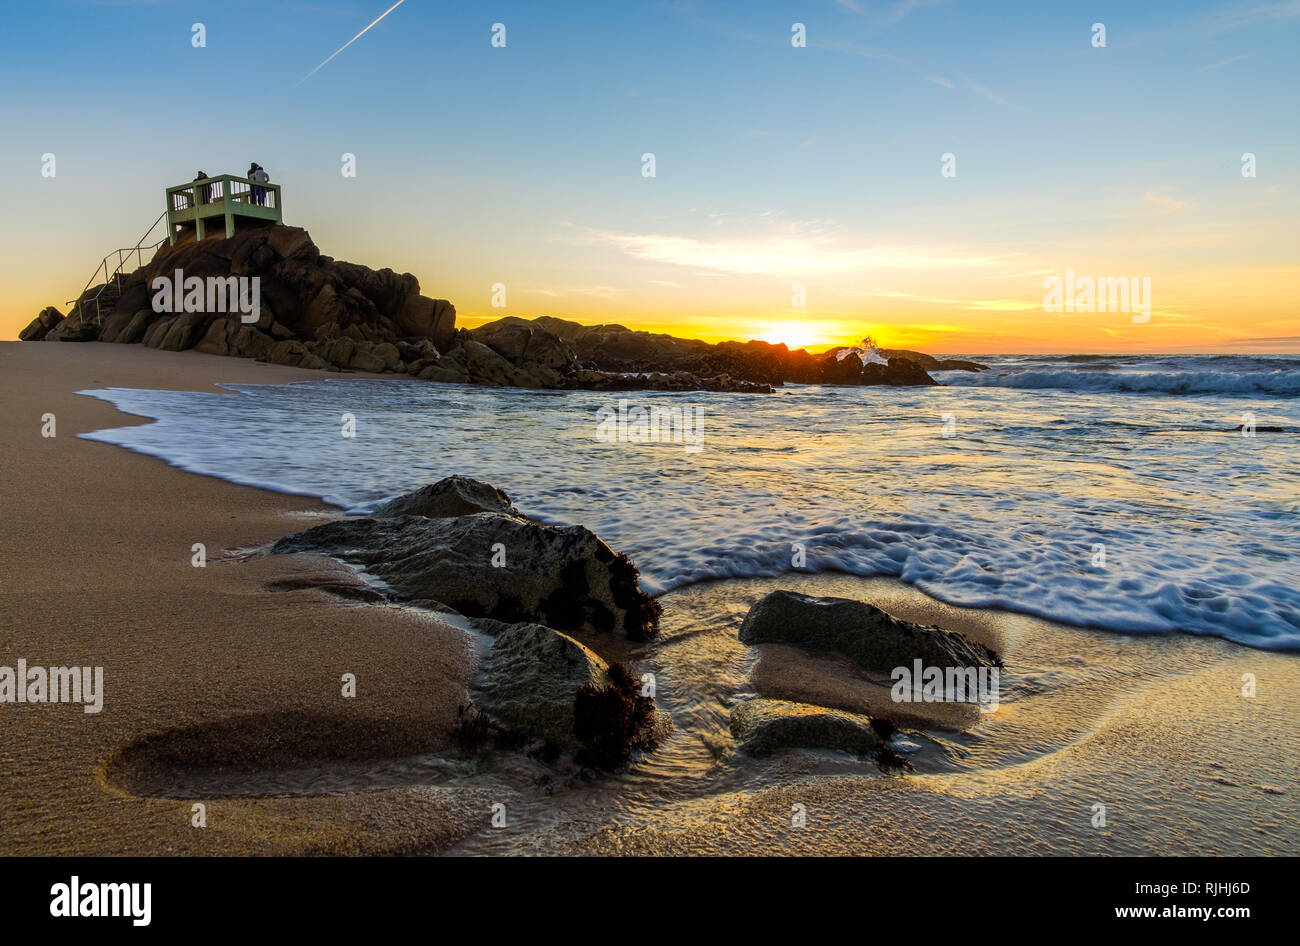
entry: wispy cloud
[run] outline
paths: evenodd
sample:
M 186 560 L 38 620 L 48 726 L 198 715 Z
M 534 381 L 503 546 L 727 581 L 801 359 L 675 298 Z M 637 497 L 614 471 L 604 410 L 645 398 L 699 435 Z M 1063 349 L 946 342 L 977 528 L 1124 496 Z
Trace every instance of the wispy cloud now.
M 1023 311 L 1042 308 L 1042 300 L 1006 299 L 980 300 L 928 296 L 882 289 L 843 291 L 837 295 L 847 297 L 863 297 L 888 299 L 936 305 L 945 305 L 966 310 L 991 311 Z
M 836 225 L 819 222 L 790 223 L 767 220 L 767 233 L 755 236 L 751 225 L 744 236 L 707 238 L 661 233 L 630 233 L 581 227 L 579 240 L 610 245 L 635 258 L 718 274 L 806 278 L 834 272 L 880 269 L 935 269 L 949 267 L 976 267 L 1005 262 L 1005 258 L 970 254 L 964 251 L 938 247 L 895 245 L 860 246 L 844 236 Z
M 1207 14 L 1202 18 L 1202 23 L 1212 33 L 1225 32 L 1255 26 L 1266 25 L 1300 17 L 1300 0 L 1284 0 L 1278 2 L 1246 6 L 1236 4 L 1227 6 L 1213 13 Z
M 1300 335 L 1287 336 L 1247 338 L 1227 342 L 1223 344 L 1235 346 L 1245 346 L 1294 347 L 1300 344 Z
M 895 62 L 899 61 L 899 57 L 887 49 L 839 40 L 825 40 L 811 37 L 807 42 L 810 47 L 849 54 L 865 58 Z
M 1190 204 L 1185 201 L 1147 191 L 1143 197 L 1146 203 L 1156 208 L 1156 216 L 1161 218 L 1174 216 L 1183 212 L 1189 208 Z
M 951 80 L 937 76 L 926 76 L 927 80 L 938 85 L 951 89 L 954 88 L 954 84 Z
M 621 291 L 614 287 L 599 285 L 594 286 L 571 286 L 541 287 L 528 289 L 527 292 L 554 298 L 562 298 L 576 296 L 584 296 L 594 298 L 607 299 L 615 296 Z
M 1003 95 L 968 77 L 962 77 L 965 86 L 979 96 L 999 105 L 1006 105 L 1007 101 Z
M 946 0 L 903 0 L 894 4 L 889 14 L 882 20 L 882 25 L 889 26 L 901 21 L 917 9 L 934 6 L 946 2 Z
M 1244 54 L 1226 58 L 1200 68 L 1197 72 L 1203 72 L 1215 70 L 1245 59 L 1250 58 L 1250 54 Z

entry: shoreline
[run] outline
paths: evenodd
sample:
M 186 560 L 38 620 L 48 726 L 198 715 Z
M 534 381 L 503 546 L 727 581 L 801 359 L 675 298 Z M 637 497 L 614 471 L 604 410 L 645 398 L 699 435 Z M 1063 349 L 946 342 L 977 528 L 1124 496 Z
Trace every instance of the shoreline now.
M 168 730 L 195 730 L 190 751 L 202 757 L 221 733 L 204 728 L 230 717 L 264 717 L 266 724 L 251 741 L 304 740 L 325 723 L 349 734 L 336 749 L 342 754 L 408 754 L 443 746 L 475 660 L 460 632 L 404 609 L 363 607 L 314 590 L 263 591 L 264 585 L 318 574 L 321 564 L 288 557 L 234 564 L 221 560 L 222 550 L 261 544 L 340 512 L 323 502 L 189 474 L 158 459 L 78 437 L 81 432 L 150 421 L 119 412 L 106 402 L 72 393 L 95 385 L 214 391 L 216 382 L 316 380 L 318 372 L 195 353 L 144 352 L 132 346 L 0 344 L 0 377 L 6 403 L 4 472 L 18 494 L 0 543 L 8 577 L 0 636 L 9 665 L 21 656 L 33 665 L 103 665 L 106 705 L 94 716 L 68 705 L 8 707 L 0 715 L 0 753 L 13 762 L 0 777 L 0 793 L 9 809 L 26 815 L 0 823 L 0 849 L 9 854 L 332 853 L 412 849 L 437 838 L 412 815 L 418 801 L 376 797 L 363 807 L 328 798 L 212 801 L 204 830 L 190 827 L 190 805 L 104 790 L 103 762 L 126 747 Z M 347 671 L 359 678 L 357 699 L 343 700 L 339 678 Z M 207 545 L 207 567 L 192 567 L 192 545 Z M 56 437 L 41 438 L 41 416 L 55 414 Z
M 0 546 L 9 576 L 1 633 L 5 663 L 103 665 L 106 695 L 103 713 L 88 716 L 75 706 L 6 707 L 0 714 L 0 791 L 8 809 L 24 814 L 0 824 L 0 849 L 9 854 L 423 853 L 516 850 L 568 853 L 1017 853 L 1151 853 L 1148 839 L 1170 831 L 1173 853 L 1233 853 L 1255 844 L 1280 853 L 1297 841 L 1297 735 L 1282 724 L 1300 710 L 1300 661 L 1192 635 L 1131 639 L 1122 661 L 1122 634 L 1069 628 L 999 609 L 953 609 L 898 581 L 837 575 L 725 580 L 680 588 L 664 596 L 677 626 L 713 612 L 726 618 L 760 587 L 862 589 L 906 617 L 1005 635 L 1025 699 L 1001 730 L 1025 742 L 1024 758 L 1007 757 L 986 768 L 897 779 L 837 769 L 830 775 L 798 758 L 725 774 L 750 781 L 743 790 L 722 779 L 709 809 L 621 778 L 568 794 L 595 792 L 610 821 L 583 832 L 538 830 L 507 842 L 487 828 L 488 800 L 502 793 L 523 811 L 566 809 L 564 798 L 532 798 L 507 776 L 452 787 L 435 783 L 329 795 L 212 798 L 203 830 L 191 826 L 191 799 L 134 796 L 122 786 L 143 772 L 134 756 L 212 767 L 230 747 L 285 765 L 283 752 L 345 765 L 371 756 L 397 759 L 442 751 L 478 659 L 463 632 L 410 609 L 348 602 L 318 590 L 267 591 L 266 586 L 351 574 L 300 555 L 224 562 L 220 552 L 264 543 L 342 512 L 318 499 L 193 475 L 160 459 L 76 436 L 94 429 L 150 422 L 74 391 L 96 386 L 217 391 L 216 384 L 322 380 L 320 372 L 191 352 L 175 353 L 106 344 L 0 346 L 0 377 L 7 406 L 4 470 L 19 492 Z M 1088 825 L 1088 790 L 1121 798 L 1110 837 Z M 774 662 L 765 652 L 755 679 L 768 688 L 817 669 Z M 793 804 L 807 804 L 829 820 L 803 835 L 781 828 Z M 1232 697 L 1233 680 L 1246 668 L 1260 677 L 1261 697 L 1254 705 Z M 1062 833 L 1052 797 L 1083 805 L 1081 823 Z M 1192 762 L 1253 769 L 1254 780 L 1190 769 Z M 357 699 L 340 696 L 342 673 L 358 676 Z M 1121 830 L 1135 810 L 1148 819 L 1136 837 Z M 191 566 L 192 543 L 208 546 L 207 568 Z M 40 437 L 44 413 L 56 414 L 57 437 Z M 1188 819 L 1214 819 L 1198 839 Z M 1251 835 L 1250 823 L 1272 825 L 1272 835 Z M 1070 718 L 1087 718 L 1094 727 L 1081 734 Z M 1121 686 L 1105 675 L 1107 661 L 1120 671 Z M 1096 678 L 1069 669 L 1072 655 Z

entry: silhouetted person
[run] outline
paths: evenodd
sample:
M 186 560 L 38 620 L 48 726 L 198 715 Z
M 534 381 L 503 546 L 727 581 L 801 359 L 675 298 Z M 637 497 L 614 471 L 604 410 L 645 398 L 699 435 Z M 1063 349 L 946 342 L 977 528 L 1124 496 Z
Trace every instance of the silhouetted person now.
M 200 203 L 211 203 L 211 185 L 203 185 L 195 190 L 201 192 Z M 202 180 L 208 179 L 208 175 L 204 172 L 200 170 L 194 179 L 195 182 Z
M 260 167 L 255 163 L 250 163 L 250 167 L 245 176 L 251 181 L 253 181 L 250 192 L 250 203 L 254 205 L 261 205 L 263 202 L 262 188 L 256 183 L 256 174 Z
M 258 164 L 253 178 L 262 184 L 269 183 L 269 176 L 265 169 Z M 259 195 L 258 204 L 265 207 L 268 188 L 263 187 L 258 187 Z

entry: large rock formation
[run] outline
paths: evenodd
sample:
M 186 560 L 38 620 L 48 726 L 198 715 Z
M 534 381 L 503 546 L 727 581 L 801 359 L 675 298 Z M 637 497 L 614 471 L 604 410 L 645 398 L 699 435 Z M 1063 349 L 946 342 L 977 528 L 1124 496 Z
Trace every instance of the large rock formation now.
M 191 236 L 159 247 L 152 259 L 104 292 L 98 323 L 91 304 L 103 286 L 90 287 L 63 321 L 42 336 L 53 341 L 93 327 L 100 341 L 143 344 L 168 350 L 192 349 L 310 367 L 333 367 L 373 371 L 406 371 L 405 357 L 450 346 L 455 333 L 454 309 L 448 301 L 423 297 L 415 276 L 373 269 L 323 256 L 303 228 L 272 225 L 238 232 L 233 237 L 196 240 Z M 243 324 L 239 312 L 159 312 L 153 308 L 153 279 L 173 276 L 178 269 L 188 278 L 259 277 L 261 315 L 255 323 Z
M 147 264 L 106 286 L 89 287 L 66 317 L 50 306 L 20 333 L 23 340 L 103 341 L 244 357 L 304 368 L 392 373 L 438 382 L 558 389 L 769 392 L 782 383 L 869 385 L 934 385 L 926 370 L 983 367 L 970 362 L 942 362 L 917 352 L 891 351 L 888 365 L 868 364 L 830 352 L 820 355 L 759 341 L 711 343 L 634 330 L 618 324 L 586 325 L 552 317 L 500 319 L 469 331 L 456 328 L 452 303 L 423 296 L 415 276 L 373 269 L 323 256 L 304 229 L 277 225 L 239 231 L 232 237 L 195 240 L 192 234 L 173 245 L 163 244 Z M 260 288 L 260 313 L 255 322 L 245 323 L 238 311 L 156 312 L 153 279 L 179 271 L 188 279 L 257 277 Z
M 739 640 L 748 644 L 775 643 L 791 645 L 814 651 L 829 651 L 845 655 L 870 672 L 889 674 L 895 667 L 911 667 L 917 658 L 927 667 L 952 667 L 971 668 L 1003 666 L 998 654 L 961 634 L 932 626 L 921 626 L 895 618 L 869 603 L 842 598 L 809 596 L 780 589 L 765 596 L 750 609 L 739 631 Z
M 856 358 L 839 359 L 840 347 L 818 355 L 762 341 L 712 343 L 634 330 L 618 324 L 586 325 L 552 317 L 533 318 L 505 317 L 470 330 L 469 334 L 511 360 L 518 359 L 542 332 L 572 351 L 573 376 L 580 387 L 607 390 L 650 388 L 665 390 L 748 390 L 744 385 L 761 387 L 786 383 L 862 385 L 935 385 L 925 370 L 984 370 L 984 366 L 971 362 L 942 361 L 916 351 L 887 350 L 888 365 L 864 364 Z

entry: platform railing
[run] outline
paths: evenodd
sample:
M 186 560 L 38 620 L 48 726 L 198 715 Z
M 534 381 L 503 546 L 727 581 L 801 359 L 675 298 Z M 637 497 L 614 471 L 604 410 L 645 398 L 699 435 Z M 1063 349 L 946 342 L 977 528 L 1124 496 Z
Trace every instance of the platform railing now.
M 280 185 L 271 182 L 261 183 L 242 177 L 231 175 L 221 175 L 216 177 L 204 178 L 167 188 L 166 195 L 169 238 L 174 243 L 179 226 L 193 224 L 200 239 L 206 236 L 206 222 L 219 217 L 224 219 L 226 237 L 233 236 L 234 220 L 239 217 L 248 217 L 282 223 Z

